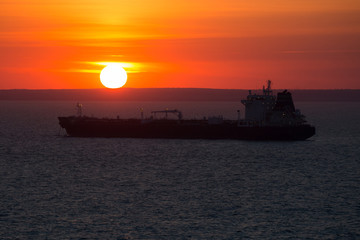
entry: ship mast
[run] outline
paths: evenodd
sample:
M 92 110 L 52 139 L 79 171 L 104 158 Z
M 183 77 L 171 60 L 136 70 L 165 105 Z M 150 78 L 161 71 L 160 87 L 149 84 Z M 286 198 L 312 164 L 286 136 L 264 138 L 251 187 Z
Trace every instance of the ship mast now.
M 83 105 L 81 103 L 77 103 L 76 107 L 77 109 L 77 116 L 80 117 L 82 116 Z
M 264 85 L 263 88 L 263 94 L 269 96 L 267 95 L 272 95 L 271 84 L 271 80 L 267 80 L 267 86 L 266 90 Z

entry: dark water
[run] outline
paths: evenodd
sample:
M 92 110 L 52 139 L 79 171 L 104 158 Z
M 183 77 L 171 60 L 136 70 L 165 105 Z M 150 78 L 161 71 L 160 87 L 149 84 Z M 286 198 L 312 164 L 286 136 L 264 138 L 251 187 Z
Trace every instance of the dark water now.
M 360 239 L 360 103 L 298 103 L 297 105 L 317 129 L 317 135 L 308 141 L 294 142 L 255 142 L 224 140 L 87 139 L 58 136 L 59 128 L 56 117 L 60 115 L 71 115 L 74 111 L 74 102 L 9 102 L 1 101 L 0 106 L 0 239 L 254 239 Z M 138 110 L 141 106 L 148 112 L 168 107 L 182 109 L 185 117 L 189 118 L 223 114 L 227 118 L 235 119 L 240 103 L 138 103 L 90 102 L 84 104 L 87 115 L 105 116 L 136 117 L 140 115 Z

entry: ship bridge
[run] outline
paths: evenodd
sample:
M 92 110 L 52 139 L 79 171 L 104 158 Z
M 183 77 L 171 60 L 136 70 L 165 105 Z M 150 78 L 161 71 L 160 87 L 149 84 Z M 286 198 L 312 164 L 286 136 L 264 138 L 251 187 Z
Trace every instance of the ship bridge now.
M 249 90 L 249 94 L 245 100 L 241 100 L 241 101 L 245 106 L 245 120 L 250 121 L 252 121 L 260 123 L 264 122 L 266 119 L 267 113 L 271 112 L 275 106 L 276 101 L 276 97 L 272 94 L 271 86 L 271 82 L 269 79 L 267 82 L 267 87 L 263 86 L 263 93 L 262 95 L 254 94 L 251 93 L 251 90 Z

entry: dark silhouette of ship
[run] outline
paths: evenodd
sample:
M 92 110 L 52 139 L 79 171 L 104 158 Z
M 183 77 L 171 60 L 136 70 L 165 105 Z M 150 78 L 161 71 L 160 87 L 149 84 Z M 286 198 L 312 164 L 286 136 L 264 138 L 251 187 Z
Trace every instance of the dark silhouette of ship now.
M 77 104 L 78 112 L 77 116 L 63 117 L 58 117 L 60 126 L 66 129 L 67 135 L 75 137 L 105 137 L 109 138 L 113 137 L 132 138 L 161 138 L 184 139 L 229 139 L 252 140 L 304 140 L 309 138 L 315 134 L 315 127 L 308 124 L 299 110 L 295 109 L 291 93 L 286 90 L 278 93 L 276 98 L 271 91 L 271 81 L 268 79 L 267 87 L 263 86 L 263 94 L 252 94 L 250 90 L 247 98 L 241 101 L 245 106 L 245 119 L 240 119 L 240 112 L 238 120 L 226 120 L 221 117 L 212 117 L 195 120 L 183 119 L 182 113 L 177 110 L 173 110 L 153 111 L 151 118 L 144 118 L 141 111 L 141 119 L 112 119 L 88 117 L 82 115 L 82 104 Z M 171 119 L 167 117 L 171 114 L 175 114 L 178 119 Z M 159 113 L 164 117 L 158 118 Z

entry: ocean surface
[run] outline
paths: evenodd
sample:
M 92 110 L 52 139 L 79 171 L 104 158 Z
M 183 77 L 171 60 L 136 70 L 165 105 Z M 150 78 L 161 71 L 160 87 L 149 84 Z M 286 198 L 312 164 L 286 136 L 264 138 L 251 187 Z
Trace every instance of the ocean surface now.
M 0 239 L 360 239 L 360 102 L 297 102 L 296 107 L 301 109 L 310 123 L 316 126 L 316 135 L 307 141 L 287 142 L 260 142 L 229 140 L 190 140 L 73 138 L 64 136 L 65 132 L 58 125 L 57 116 L 75 115 L 75 102 L 0 101 Z M 238 108 L 243 114 L 241 103 L 227 102 L 83 102 L 85 115 L 103 117 L 140 117 L 140 107 L 148 117 L 151 110 L 181 109 L 185 118 L 198 118 L 221 115 L 229 119 L 236 119 Z

